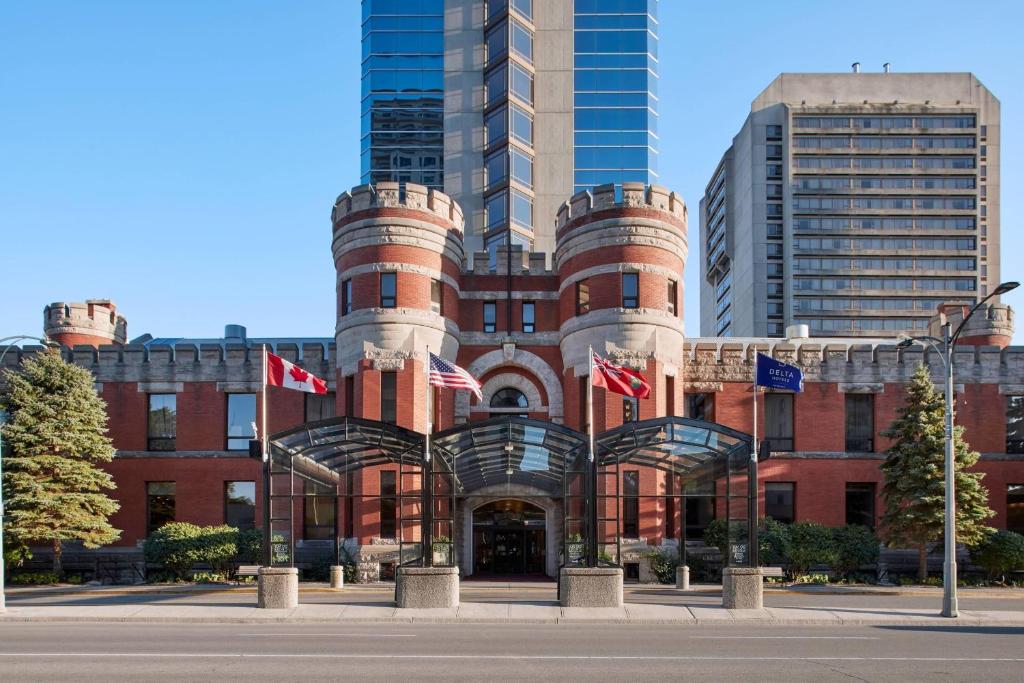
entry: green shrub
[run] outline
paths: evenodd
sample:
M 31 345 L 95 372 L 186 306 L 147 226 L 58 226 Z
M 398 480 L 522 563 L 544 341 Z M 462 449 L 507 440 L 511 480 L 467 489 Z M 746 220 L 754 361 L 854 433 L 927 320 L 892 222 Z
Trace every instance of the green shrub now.
M 779 522 L 769 517 L 759 520 L 758 532 L 759 561 L 761 565 L 775 565 L 782 564 L 787 556 L 789 545 L 788 525 Z M 733 539 L 745 539 L 747 535 L 747 522 L 743 520 L 734 520 L 727 526 L 725 520 L 720 518 L 711 521 L 706 528 L 704 534 L 704 544 L 715 547 L 723 554 L 724 559 L 727 555 L 730 534 Z M 731 533 L 727 535 L 727 527 Z
M 38 572 L 22 572 L 14 574 L 9 581 L 13 585 L 50 585 L 60 583 L 60 578 L 55 572 L 47 571 L 40 571 Z
M 237 560 L 240 564 L 258 564 L 262 563 L 263 556 L 262 551 L 263 537 L 262 530 L 258 528 L 252 528 L 238 533 L 237 548 L 238 549 Z
M 192 580 L 196 583 L 203 584 L 224 583 L 228 581 L 226 574 L 219 572 L 210 572 L 200 571 L 193 574 Z
M 144 552 L 147 562 L 159 564 L 180 579 L 186 579 L 193 566 L 200 563 L 210 564 L 214 571 L 224 573 L 230 563 L 238 554 L 238 529 L 226 525 L 203 527 L 183 522 L 174 522 L 165 525 L 154 532 L 144 543 Z
M 1007 574 L 1013 571 L 1024 569 L 1024 536 L 1007 530 L 997 530 L 987 535 L 970 550 L 972 562 L 984 568 L 990 579 L 1004 581 Z
M 819 573 L 815 573 L 813 574 L 800 574 L 795 577 L 795 583 L 800 584 L 804 584 L 825 585 L 829 583 L 829 578 L 827 574 Z
M 789 567 L 791 575 L 806 574 L 809 568 L 820 564 L 834 566 L 837 553 L 832 533 L 829 528 L 815 522 L 796 522 L 789 525 L 788 533 L 789 543 L 788 551 Z
M 67 575 L 64 579 L 64 583 L 75 585 L 83 585 L 85 582 L 85 578 L 81 575 L 75 574 L 77 575 Z
M 870 529 L 862 525 L 848 525 L 831 529 L 835 551 L 835 556 L 831 564 L 838 577 L 845 578 L 862 566 L 877 562 L 879 551 L 879 540 Z
M 655 551 L 648 555 L 651 569 L 660 584 L 670 584 L 674 585 L 676 581 L 676 570 L 679 565 L 679 561 L 677 553 L 673 552 L 665 552 Z

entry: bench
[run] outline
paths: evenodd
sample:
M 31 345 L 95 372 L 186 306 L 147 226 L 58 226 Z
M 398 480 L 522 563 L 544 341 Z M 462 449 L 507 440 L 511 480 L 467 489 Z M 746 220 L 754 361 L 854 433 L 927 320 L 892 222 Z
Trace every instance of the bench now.
M 774 567 L 761 567 L 762 575 L 764 577 L 784 577 L 784 572 L 782 568 L 783 567 Z
M 236 580 L 243 577 L 254 577 L 258 576 L 260 565 L 240 565 L 235 572 L 235 576 Z

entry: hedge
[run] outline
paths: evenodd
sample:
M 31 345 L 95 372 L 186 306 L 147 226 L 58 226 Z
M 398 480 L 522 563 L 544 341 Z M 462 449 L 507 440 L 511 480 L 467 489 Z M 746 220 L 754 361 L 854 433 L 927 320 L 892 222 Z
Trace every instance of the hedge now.
M 977 544 L 970 549 L 972 561 L 983 568 L 992 580 L 1004 580 L 1007 573 L 1018 570 L 1024 570 L 1024 537 L 1020 534 L 1006 530 L 997 530 L 987 535 Z
M 208 564 L 216 571 L 225 572 L 229 564 L 238 556 L 239 530 L 227 525 L 203 527 L 184 522 L 172 522 L 156 530 L 144 543 L 144 554 L 147 562 L 161 564 L 179 579 L 187 579 L 193 566 L 201 563 Z

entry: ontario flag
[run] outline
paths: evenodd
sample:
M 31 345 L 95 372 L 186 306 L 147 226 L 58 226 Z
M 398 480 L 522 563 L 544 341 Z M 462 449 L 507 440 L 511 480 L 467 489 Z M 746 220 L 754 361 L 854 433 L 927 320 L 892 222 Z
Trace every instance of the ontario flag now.
M 611 392 L 640 399 L 649 398 L 651 388 L 645 377 L 637 371 L 620 366 L 600 357 L 597 353 L 593 353 L 593 365 L 594 371 L 592 381 L 592 385 L 603 387 Z
M 276 386 L 316 394 L 327 394 L 328 390 L 326 382 L 292 363 L 267 351 L 266 356 L 267 370 L 266 382 L 268 386 Z

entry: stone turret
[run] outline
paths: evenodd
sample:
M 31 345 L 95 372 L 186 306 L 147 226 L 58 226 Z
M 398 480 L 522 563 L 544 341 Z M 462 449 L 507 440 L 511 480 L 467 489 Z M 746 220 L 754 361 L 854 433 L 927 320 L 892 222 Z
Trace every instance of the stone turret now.
M 417 402 L 425 397 L 425 376 L 423 370 L 426 348 L 453 361 L 458 353 L 460 280 L 464 259 L 462 210 L 449 196 L 421 185 L 383 182 L 359 186 L 339 196 L 332 210 L 333 238 L 332 247 L 337 275 L 338 312 L 336 330 L 339 385 L 351 386 L 356 414 L 378 420 L 379 401 L 370 399 L 378 393 L 381 372 L 397 372 L 399 387 L 414 387 Z M 399 425 L 423 430 L 421 411 L 413 412 L 411 403 L 400 406 Z
M 1004 348 L 1010 345 L 1014 333 L 1013 310 L 1006 304 L 987 303 L 977 310 L 961 333 L 957 343 L 978 346 L 992 345 Z M 941 328 L 946 322 L 950 322 L 955 331 L 970 310 L 970 306 L 958 304 L 943 304 L 929 322 L 929 334 L 939 338 L 943 337 Z
M 95 347 L 111 344 L 124 345 L 127 339 L 127 324 L 125 318 L 117 313 L 115 304 L 111 300 L 97 299 L 84 302 L 54 302 L 44 308 L 44 329 L 47 337 L 65 346 L 87 345 Z
M 683 334 L 683 275 L 687 254 L 687 209 L 681 197 L 663 187 L 624 182 L 619 198 L 614 185 L 603 185 L 575 195 L 557 211 L 555 265 L 559 278 L 561 349 L 569 394 L 578 391 L 576 379 L 588 372 L 587 348 L 591 346 L 599 353 L 644 371 L 655 392 L 655 400 L 641 402 L 642 419 L 682 407 L 681 382 L 673 382 L 682 363 Z M 609 406 L 609 427 L 621 417 L 621 411 Z

